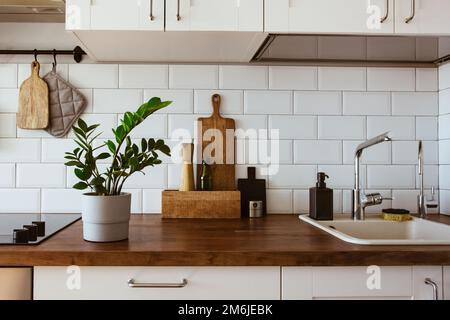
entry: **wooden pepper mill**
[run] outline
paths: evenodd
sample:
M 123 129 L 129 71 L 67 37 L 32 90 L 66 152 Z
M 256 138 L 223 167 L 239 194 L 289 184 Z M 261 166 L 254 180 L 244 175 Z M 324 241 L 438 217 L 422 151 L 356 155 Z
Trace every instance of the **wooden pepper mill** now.
M 181 182 L 180 186 L 179 191 L 195 191 L 194 179 L 193 164 L 193 155 L 194 143 L 182 143 L 182 156 L 183 160 L 181 178 Z

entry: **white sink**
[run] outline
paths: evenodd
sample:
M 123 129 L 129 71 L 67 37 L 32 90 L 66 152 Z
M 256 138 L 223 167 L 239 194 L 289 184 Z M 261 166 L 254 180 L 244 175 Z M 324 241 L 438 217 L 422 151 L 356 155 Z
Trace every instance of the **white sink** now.
M 450 226 L 435 222 L 418 218 L 413 218 L 413 220 L 402 222 L 385 221 L 379 216 L 367 218 L 363 221 L 354 221 L 348 216 L 338 217 L 331 221 L 317 221 L 308 217 L 307 215 L 299 215 L 300 219 L 340 239 L 350 243 L 365 245 L 450 245 Z

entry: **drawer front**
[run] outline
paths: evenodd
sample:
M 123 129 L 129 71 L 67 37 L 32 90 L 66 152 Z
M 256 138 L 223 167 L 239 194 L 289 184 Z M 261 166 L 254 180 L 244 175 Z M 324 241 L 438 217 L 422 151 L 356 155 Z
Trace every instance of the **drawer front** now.
M 366 267 L 282 267 L 282 299 L 374 299 L 378 298 L 389 299 L 411 299 L 413 295 L 412 284 L 412 268 L 408 266 L 406 267 L 381 267 L 374 275 L 373 270 Z
M 275 267 L 78 267 L 34 267 L 34 299 L 148 299 L 152 300 L 191 299 L 280 299 L 280 267 Z M 186 278 L 187 284 L 183 287 L 161 287 L 157 288 L 141 287 L 130 287 L 128 282 L 132 278 L 136 284 L 160 284 L 164 286 L 180 284 Z

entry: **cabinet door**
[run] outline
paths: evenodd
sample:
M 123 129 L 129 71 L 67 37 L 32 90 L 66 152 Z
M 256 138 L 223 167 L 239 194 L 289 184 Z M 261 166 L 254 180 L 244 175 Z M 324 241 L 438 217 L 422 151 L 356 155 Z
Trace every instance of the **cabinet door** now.
M 433 299 L 441 300 L 443 296 L 443 270 L 442 266 L 413 266 L 413 290 L 414 300 L 435 300 Z
M 450 20 L 449 16 L 450 10 L 450 1 L 446 0 L 395 0 L 395 32 L 401 34 L 422 34 L 445 35 L 450 35 Z M 410 22 L 405 22 L 407 18 Z
M 91 22 L 90 17 L 90 8 L 91 0 L 66 0 L 66 8 L 65 12 L 66 16 L 65 24 L 66 30 L 86 30 L 90 29 Z
M 31 300 L 32 296 L 32 268 L 20 268 L 0 267 L 0 300 Z
M 263 32 L 263 0 L 166 0 L 166 31 L 244 31 Z
M 265 32 L 290 33 L 323 33 L 358 34 L 367 34 L 378 33 L 389 34 L 394 33 L 393 0 L 373 0 L 369 1 L 353 0 L 265 0 Z M 381 24 L 381 19 L 386 16 L 386 18 Z
M 274 299 L 280 299 L 280 267 L 274 267 L 84 267 L 69 269 L 65 267 L 34 267 L 34 299 L 46 299 L 242 299 L 246 300 L 261 299 L 267 300 Z M 129 279 L 134 279 L 135 283 L 156 284 L 162 286 L 153 288 L 147 287 L 133 288 L 128 285 Z M 170 288 L 168 284 L 180 284 L 186 278 L 187 284 L 183 287 L 174 287 Z
M 282 299 L 288 300 L 299 299 L 412 299 L 412 267 L 382 267 L 373 269 L 365 267 L 282 267 Z
M 444 266 L 443 269 L 443 288 L 444 300 L 450 300 L 450 266 Z

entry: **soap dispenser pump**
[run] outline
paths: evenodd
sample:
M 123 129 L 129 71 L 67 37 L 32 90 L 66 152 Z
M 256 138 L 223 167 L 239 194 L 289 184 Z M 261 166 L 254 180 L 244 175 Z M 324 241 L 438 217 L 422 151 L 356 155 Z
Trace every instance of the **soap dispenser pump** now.
M 323 172 L 317 172 L 317 181 L 315 187 L 310 188 L 310 212 L 309 214 L 310 218 L 317 220 L 333 220 L 333 190 L 326 187 L 325 179 L 330 177 Z

